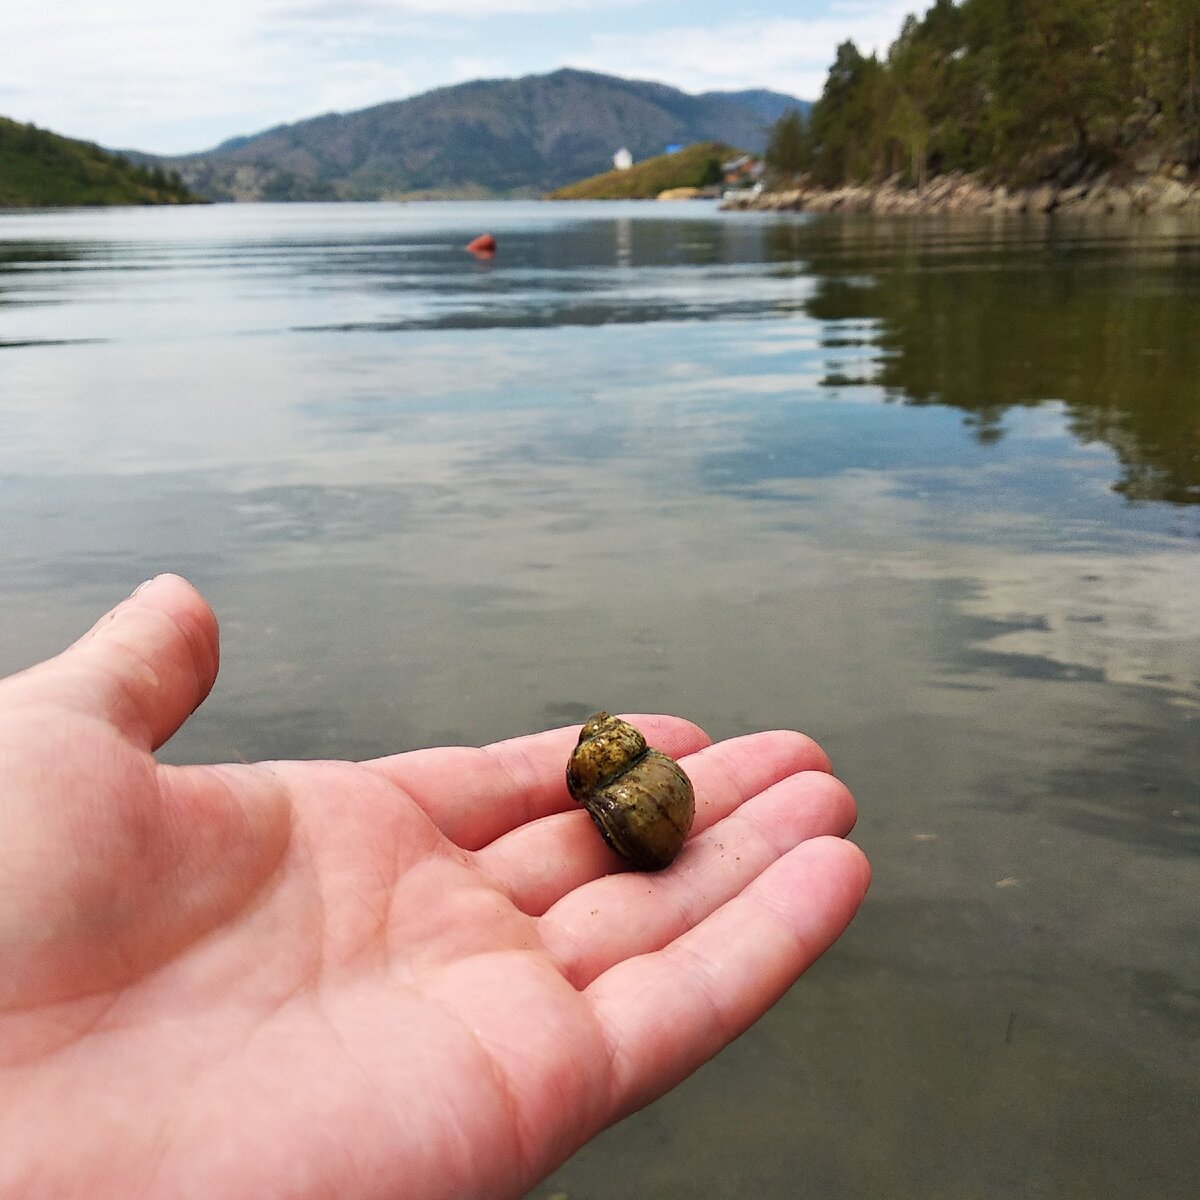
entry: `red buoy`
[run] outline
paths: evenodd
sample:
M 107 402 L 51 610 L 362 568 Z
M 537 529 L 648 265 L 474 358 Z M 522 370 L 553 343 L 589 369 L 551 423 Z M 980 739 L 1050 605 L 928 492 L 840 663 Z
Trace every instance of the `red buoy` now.
M 490 234 L 481 234 L 470 242 L 466 247 L 469 252 L 479 257 L 492 257 L 496 252 L 496 238 Z

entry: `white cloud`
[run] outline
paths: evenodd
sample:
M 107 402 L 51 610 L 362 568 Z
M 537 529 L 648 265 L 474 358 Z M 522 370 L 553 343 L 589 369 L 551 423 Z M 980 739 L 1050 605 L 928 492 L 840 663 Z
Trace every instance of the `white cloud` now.
M 895 38 L 906 15 L 921 6 L 910 0 L 867 0 L 831 6 L 834 15 L 818 18 L 782 18 L 736 21 L 706 28 L 684 27 L 647 34 L 597 34 L 587 52 L 571 56 L 575 65 L 629 77 L 667 81 L 691 91 L 768 87 L 814 100 L 820 93 L 838 44 L 851 37 L 864 52 L 885 50 Z
M 514 74 L 500 57 L 484 55 L 456 55 L 450 61 L 446 83 L 465 82 L 478 79 L 494 79 L 506 77 Z
M 263 6 L 229 0 L 209 0 L 204 11 L 152 3 L 147 0 L 112 0 L 104 5 L 19 6 L 16 14 L 5 14 L 5 36 L 0 42 L 0 77 L 7 79 L 13 114 L 59 130 L 113 144 L 127 144 L 120 135 L 125 130 L 187 120 L 199 112 L 210 116 L 237 113 L 249 98 L 267 97 L 286 66 L 279 55 L 254 43 L 262 27 Z
M 309 3 L 276 0 L 266 5 L 282 17 L 342 22 L 357 19 L 379 20 L 398 15 L 412 15 L 456 18 L 524 14 L 548 14 L 596 7 L 603 0 L 352 0 L 344 4 L 336 0 L 313 0 Z
M 6 9 L 0 47 L 3 112 L 14 117 L 111 146 L 178 152 L 203 148 L 208 141 L 337 108 L 353 108 L 392 99 L 448 81 L 446 65 L 429 56 L 392 62 L 377 47 L 386 39 L 412 40 L 414 33 L 452 43 L 470 35 L 469 19 L 509 14 L 550 14 L 590 7 L 600 0 L 363 0 L 334 3 L 323 0 L 209 0 L 203 5 L 165 3 L 161 0 L 61 0 L 56 4 L 19 3 Z
M 837 43 L 850 35 L 865 48 L 887 46 L 912 0 L 826 0 L 823 18 L 746 19 L 708 28 L 685 27 L 651 34 L 650 23 L 665 7 L 649 0 L 207 0 L 203 6 L 150 0 L 69 0 L 40 4 L 18 2 L 6 8 L 0 47 L 0 112 L 65 133 L 115 147 L 177 153 L 207 148 L 226 137 L 330 111 L 364 107 L 467 78 L 515 75 L 571 64 L 698 89 L 768 86 L 810 97 L 818 94 Z M 588 37 L 589 25 L 609 31 Z
M 421 84 L 409 72 L 393 63 L 376 60 L 356 60 L 325 64 L 311 94 L 313 101 L 311 107 L 295 116 L 309 116 L 325 112 L 349 112 L 408 95 L 420 89 Z

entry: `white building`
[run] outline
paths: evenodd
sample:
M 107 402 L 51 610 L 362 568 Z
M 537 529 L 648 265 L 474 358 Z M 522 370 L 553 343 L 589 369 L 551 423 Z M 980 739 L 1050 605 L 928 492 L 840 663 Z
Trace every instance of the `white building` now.
M 633 165 L 633 157 L 630 151 L 626 148 L 622 146 L 613 156 L 613 165 L 616 170 L 627 170 Z

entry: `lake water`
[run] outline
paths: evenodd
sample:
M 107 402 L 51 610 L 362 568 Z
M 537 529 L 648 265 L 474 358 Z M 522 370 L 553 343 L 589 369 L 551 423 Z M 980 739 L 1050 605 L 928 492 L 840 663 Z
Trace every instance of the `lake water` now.
M 876 883 L 852 930 L 756 1028 L 671 1095 L 594 1141 L 532 1195 L 605 1198 L 1196 1197 L 1200 1177 L 1200 225 L 1155 218 L 1133 225 L 989 219 L 895 221 L 720 213 L 706 204 L 554 204 L 231 207 L 0 214 L 0 670 L 51 654 L 149 574 L 176 569 L 201 586 L 222 619 L 224 667 L 213 696 L 165 753 L 175 761 L 372 755 L 441 742 L 478 743 L 577 720 L 595 709 L 680 712 L 720 737 L 778 725 L 818 737 L 857 796 Z M 500 243 L 491 263 L 464 254 L 464 242 L 488 229 Z

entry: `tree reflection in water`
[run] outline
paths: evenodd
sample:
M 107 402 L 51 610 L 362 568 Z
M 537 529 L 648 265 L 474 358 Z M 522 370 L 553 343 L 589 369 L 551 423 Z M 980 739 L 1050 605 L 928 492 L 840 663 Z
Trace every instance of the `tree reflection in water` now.
M 870 382 L 883 387 L 890 398 L 911 405 L 949 405 L 961 409 L 976 440 L 986 444 L 1001 440 L 1007 410 L 1057 400 L 1066 407 L 1070 432 L 1083 443 L 1102 441 L 1114 450 L 1122 469 L 1113 489 L 1132 501 L 1157 500 L 1179 505 L 1200 504 L 1200 230 L 1192 221 L 1147 218 L 1139 224 L 1118 226 L 1032 220 L 1014 236 L 1014 222 L 834 218 L 776 224 L 767 235 L 768 255 L 776 262 L 801 262 L 818 282 L 806 312 L 819 320 L 874 323 L 874 372 L 867 380 L 831 375 L 827 383 Z

